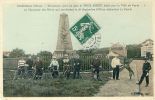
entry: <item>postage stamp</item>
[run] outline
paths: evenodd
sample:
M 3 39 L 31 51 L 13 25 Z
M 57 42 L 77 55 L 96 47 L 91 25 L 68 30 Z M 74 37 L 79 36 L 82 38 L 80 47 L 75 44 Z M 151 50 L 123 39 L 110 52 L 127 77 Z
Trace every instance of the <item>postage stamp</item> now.
M 94 20 L 95 19 L 91 19 L 93 18 L 88 14 L 87 14 L 83 16 L 79 21 L 74 24 L 76 25 L 73 25 L 70 29 L 70 30 L 78 40 L 81 44 L 83 44 L 92 37 L 95 33 L 99 31 L 100 27 L 98 25 Z

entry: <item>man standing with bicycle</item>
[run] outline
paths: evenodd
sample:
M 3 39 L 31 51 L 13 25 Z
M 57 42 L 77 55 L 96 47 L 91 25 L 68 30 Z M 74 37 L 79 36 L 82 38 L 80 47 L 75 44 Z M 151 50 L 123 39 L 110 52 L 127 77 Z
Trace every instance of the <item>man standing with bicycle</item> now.
M 97 80 L 100 81 L 101 81 L 100 77 L 99 76 L 100 67 L 101 63 L 99 57 L 99 55 L 96 55 L 94 60 L 93 58 L 92 66 L 91 64 L 93 77 L 96 76 L 97 76 Z M 97 75 L 95 75 L 96 72 Z
M 70 62 L 68 56 L 68 54 L 66 54 L 64 55 L 63 64 L 63 72 L 64 76 L 68 79 L 70 76 L 71 69 L 70 66 Z
M 58 61 L 57 61 L 55 56 L 53 56 L 50 64 L 49 69 L 51 70 L 52 74 L 52 75 L 54 78 L 58 77 L 59 73 L 59 65 Z
M 76 58 L 74 59 L 74 63 L 73 67 L 74 65 L 73 74 L 73 79 L 75 79 L 76 78 L 76 74 L 77 74 L 77 78 L 81 77 L 80 76 L 80 73 L 81 61 L 79 58 L 79 55 L 76 55 Z
M 34 64 L 34 65 L 36 69 L 36 70 L 35 74 L 34 79 L 41 79 L 42 78 L 43 70 L 43 64 L 39 57 L 37 57 L 37 59 L 35 63 Z
M 25 78 L 25 66 L 26 62 L 22 56 L 18 61 L 18 65 L 17 72 L 14 79 L 18 79 L 18 75 L 20 79 L 21 77 L 22 79 Z
M 29 78 L 33 76 L 33 72 L 31 71 L 33 71 L 32 66 L 33 68 L 33 61 L 31 56 L 29 56 L 28 60 L 26 62 L 27 66 L 28 64 L 27 68 L 27 72 L 28 78 Z

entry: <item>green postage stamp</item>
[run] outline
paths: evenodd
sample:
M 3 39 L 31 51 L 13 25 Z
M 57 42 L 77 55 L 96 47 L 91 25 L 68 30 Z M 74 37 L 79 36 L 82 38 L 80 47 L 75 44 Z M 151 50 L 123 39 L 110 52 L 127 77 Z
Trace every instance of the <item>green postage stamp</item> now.
M 75 22 L 75 26 L 74 24 L 70 29 L 70 30 L 78 40 L 81 44 L 83 44 L 89 39 L 97 32 L 101 29 L 100 28 L 99 25 L 95 22 L 89 14 L 84 15 L 76 24 Z

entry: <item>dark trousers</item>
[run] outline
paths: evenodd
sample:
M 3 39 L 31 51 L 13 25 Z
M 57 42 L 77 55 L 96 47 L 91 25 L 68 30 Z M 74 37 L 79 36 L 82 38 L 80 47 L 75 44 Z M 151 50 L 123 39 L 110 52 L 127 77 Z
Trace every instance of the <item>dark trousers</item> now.
M 64 75 L 68 80 L 70 76 L 70 71 L 71 73 L 70 69 L 65 69 L 64 74 Z
M 26 68 L 26 78 L 30 78 L 33 77 L 33 71 L 32 66 L 30 66 Z
M 27 70 L 27 77 L 29 78 L 33 77 L 33 69 L 29 70 Z
M 24 67 L 20 67 L 22 68 L 18 68 L 18 75 L 20 75 L 23 74 L 21 75 L 25 74 L 25 70 Z
M 116 68 L 113 69 L 113 79 L 119 79 L 119 65 L 117 65 Z
M 70 70 L 67 70 L 65 74 L 66 78 L 69 79 L 70 75 Z
M 59 74 L 57 70 L 54 70 L 52 74 L 53 78 L 59 77 L 58 76 Z
M 63 65 L 63 73 L 66 78 L 69 79 L 71 70 L 69 65 L 65 65 L 64 67 Z
M 97 73 L 97 79 L 99 79 L 99 68 L 98 67 L 93 70 L 93 74 Z
M 141 84 L 144 79 L 144 77 L 146 79 L 146 85 L 148 85 L 149 84 L 149 75 L 147 75 L 147 72 L 143 72 L 143 73 L 140 79 L 139 84 Z M 147 76 L 146 75 L 147 75 Z
M 37 68 L 36 71 L 34 79 L 41 79 L 42 78 L 43 70 L 41 68 Z
M 27 70 L 32 70 L 32 66 L 28 66 L 30 67 L 27 67 Z
M 16 71 L 14 79 L 23 78 L 27 77 L 26 76 L 25 74 L 25 70 L 24 66 L 19 66 L 21 67 L 17 68 L 17 73 Z
M 21 78 L 25 78 L 25 68 L 26 67 L 22 66 L 16 70 L 18 70 L 18 73 L 17 73 L 20 77 Z
M 80 69 L 79 68 L 75 68 L 73 72 L 73 78 L 75 78 L 76 76 L 77 73 L 77 77 L 78 79 L 80 75 Z

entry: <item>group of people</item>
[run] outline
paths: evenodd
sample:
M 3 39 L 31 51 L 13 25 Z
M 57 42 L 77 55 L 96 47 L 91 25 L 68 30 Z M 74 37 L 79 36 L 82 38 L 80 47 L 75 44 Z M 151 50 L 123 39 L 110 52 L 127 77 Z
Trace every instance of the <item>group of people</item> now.
M 35 67 L 35 74 L 34 79 L 41 79 L 41 77 L 43 73 L 43 64 L 39 57 L 38 56 L 35 62 L 34 62 L 31 57 L 30 55 L 28 59 L 28 60 L 25 61 L 23 57 L 20 58 L 18 62 L 17 73 L 16 71 L 14 79 L 23 78 L 21 79 L 28 77 L 29 78 L 33 77 L 33 72 Z
M 23 79 L 25 74 L 26 73 L 31 77 L 33 76 L 32 72 L 34 68 L 35 70 L 34 80 L 35 79 L 41 79 L 43 74 L 43 63 L 39 57 L 37 57 L 37 59 L 34 63 L 33 61 L 31 57 L 31 55 L 26 62 L 23 58 L 23 56 L 18 62 L 18 67 L 17 74 L 22 76 Z M 63 60 L 63 74 L 67 79 L 70 78 L 71 74 L 71 67 L 73 67 L 73 79 L 81 77 L 80 76 L 80 72 L 81 64 L 82 64 L 80 58 L 79 60 L 79 56 L 76 56 L 74 59 L 73 66 L 71 66 L 70 61 L 70 60 L 67 54 L 65 54 Z M 91 64 L 92 73 L 92 77 L 100 81 L 101 80 L 99 74 L 101 67 L 101 63 L 100 56 L 96 55 Z M 112 59 L 111 64 L 111 66 L 113 70 L 113 79 L 119 80 L 119 73 L 121 68 L 123 68 L 123 63 L 122 65 L 120 59 L 116 56 Z M 147 59 L 145 59 L 145 63 L 143 65 L 143 69 L 142 67 L 143 72 L 141 76 L 140 81 L 136 84 L 139 84 L 140 85 L 144 79 L 145 77 L 146 79 L 146 86 L 148 86 L 149 82 L 149 71 L 151 70 L 151 66 Z M 52 74 L 53 78 L 57 78 L 59 75 L 59 62 L 57 60 L 56 56 L 53 56 L 51 60 L 51 62 L 48 68 Z M 124 66 L 129 72 L 130 80 L 133 73 L 134 76 L 134 73 L 132 69 L 130 68 L 129 64 L 125 64 L 125 66 Z M 25 70 L 25 66 L 26 66 L 26 70 Z M 27 69 L 27 72 L 25 72 L 26 71 Z
M 43 64 L 42 60 L 38 57 L 37 57 L 36 61 L 33 61 L 31 57 L 30 55 L 29 58 L 25 61 L 23 57 L 22 56 L 18 62 L 18 65 L 17 72 L 14 78 L 15 79 L 20 78 L 24 78 L 26 77 L 31 78 L 33 77 L 35 79 L 41 79 L 43 74 Z M 48 65 L 48 70 L 52 73 L 52 77 L 55 78 L 57 78 L 59 75 L 59 63 L 56 58 L 56 56 L 53 56 L 51 60 L 49 67 Z M 67 54 L 65 54 L 63 60 L 63 75 L 68 79 L 70 77 L 71 73 L 71 67 L 72 67 L 70 63 L 70 60 Z M 79 56 L 76 56 L 74 60 L 73 67 L 73 78 L 78 78 L 80 77 L 80 73 L 81 61 L 79 58 Z
M 149 72 L 151 69 L 151 64 L 149 63 L 147 58 L 145 58 L 145 62 L 143 63 L 142 70 L 142 74 L 140 79 L 137 84 L 140 85 L 141 85 L 142 81 L 143 83 L 144 77 L 146 80 L 146 88 L 149 84 Z M 116 56 L 112 59 L 111 64 L 111 65 L 113 69 L 113 79 L 116 80 L 114 79 L 119 80 L 119 72 L 123 65 L 122 63 L 121 65 L 120 59 Z M 124 67 L 129 71 L 130 80 L 133 74 L 134 76 L 134 73 L 132 69 L 130 67 L 129 62 L 127 65 L 126 63 Z
M 22 56 L 21 58 L 18 62 L 18 66 L 16 75 L 15 74 L 15 79 L 20 78 L 26 78 L 24 77 L 28 76 L 28 78 L 32 78 L 33 77 L 35 79 L 41 79 L 43 74 L 43 64 L 42 60 L 38 57 L 37 57 L 36 61 L 33 61 L 31 57 L 31 55 L 27 60 L 26 62 Z M 69 60 L 68 54 L 65 54 L 63 60 L 63 74 L 65 78 L 69 79 L 71 76 L 71 71 L 73 71 L 73 72 L 72 78 L 74 79 L 76 78 L 80 78 L 81 74 L 80 76 L 80 69 L 82 64 L 81 60 L 80 60 L 78 55 L 74 57 L 73 66 L 70 62 L 70 58 Z M 91 65 L 92 71 L 92 77 L 98 80 L 101 80 L 99 76 L 99 72 L 100 70 L 101 64 L 99 56 L 95 56 L 95 57 Z M 52 73 L 52 77 L 55 78 L 57 78 L 59 75 L 59 62 L 57 60 L 56 56 L 53 56 L 51 60 L 49 67 L 48 65 L 48 70 Z M 20 76 L 21 77 L 18 77 L 16 76 Z M 35 71 L 35 72 L 32 71 L 36 70 Z

